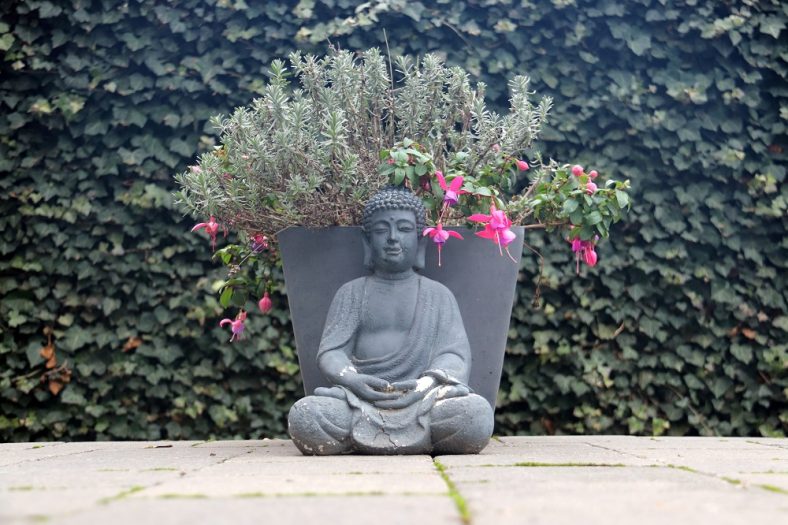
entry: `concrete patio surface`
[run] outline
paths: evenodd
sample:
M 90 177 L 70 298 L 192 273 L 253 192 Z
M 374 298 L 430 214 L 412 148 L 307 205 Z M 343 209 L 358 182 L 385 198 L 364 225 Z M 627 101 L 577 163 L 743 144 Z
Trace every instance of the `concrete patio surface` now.
M 732 438 L 656 438 L 616 436 L 510 437 L 494 439 L 481 454 L 472 456 L 365 456 L 303 457 L 288 440 L 175 442 L 18 443 L 0 445 L 0 524 L 48 523 L 57 524 L 283 524 L 472 524 L 476 525 L 539 524 L 717 524 L 788 523 L 788 439 Z

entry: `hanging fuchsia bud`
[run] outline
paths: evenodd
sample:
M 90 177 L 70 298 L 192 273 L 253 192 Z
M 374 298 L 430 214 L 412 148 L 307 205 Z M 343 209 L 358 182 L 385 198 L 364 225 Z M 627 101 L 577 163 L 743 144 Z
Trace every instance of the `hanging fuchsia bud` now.
M 584 260 L 586 264 L 592 267 L 596 265 L 598 258 L 593 246 L 591 246 L 585 250 L 584 255 Z
M 583 167 L 579 165 L 574 165 L 571 169 L 572 174 L 577 177 L 579 177 L 583 175 L 584 171 Z
M 597 178 L 598 174 L 599 173 L 595 170 L 591 170 L 593 171 L 589 172 L 589 176 L 592 180 L 593 179 Z
M 521 160 L 517 160 L 517 166 L 520 171 L 525 171 L 529 169 L 529 165 L 525 161 Z
M 269 296 L 269 293 L 266 291 L 263 296 L 258 303 L 258 307 L 263 314 L 267 314 L 271 311 L 273 306 L 272 301 Z
M 395 160 L 393 158 L 389 158 L 387 161 L 388 164 L 391 165 L 395 164 Z
M 586 185 L 586 192 L 589 194 L 594 194 L 597 190 L 597 185 L 593 182 L 589 181 Z

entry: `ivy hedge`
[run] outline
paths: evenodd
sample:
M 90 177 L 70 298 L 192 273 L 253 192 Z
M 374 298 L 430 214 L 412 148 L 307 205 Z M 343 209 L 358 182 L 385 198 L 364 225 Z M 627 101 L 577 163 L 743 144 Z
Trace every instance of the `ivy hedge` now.
M 359 4 L 342 0 L 248 3 L 243 0 L 173 0 L 165 4 L 120 0 L 27 0 L 0 5 L 0 413 L 0 440 L 136 439 L 282 436 L 288 407 L 302 394 L 283 289 L 276 290 L 272 314 L 250 316 L 246 341 L 228 345 L 213 287 L 220 276 L 204 238 L 187 232 L 193 221 L 172 207 L 173 176 L 214 143 L 207 117 L 250 102 L 260 91 L 268 62 L 297 48 L 322 54 L 329 42 L 351 50 L 384 45 L 384 27 L 393 53 L 439 52 L 489 84 L 488 94 L 504 104 L 507 78 L 526 71 L 538 93 L 557 100 L 541 148 L 547 155 L 632 181 L 634 210 L 599 250 L 600 264 L 577 277 L 568 243 L 534 233 L 526 240 L 545 255 L 540 307 L 531 305 L 540 261 L 526 252 L 497 411 L 498 433 L 604 433 L 781 436 L 788 430 L 788 314 L 786 310 L 786 121 L 788 117 L 788 4 L 775 0 L 678 0 L 428 1 L 382 0 Z

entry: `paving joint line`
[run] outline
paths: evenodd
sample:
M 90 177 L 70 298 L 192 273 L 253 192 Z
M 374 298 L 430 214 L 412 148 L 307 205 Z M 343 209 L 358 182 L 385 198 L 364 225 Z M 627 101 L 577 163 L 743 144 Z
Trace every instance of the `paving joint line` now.
M 27 463 L 31 463 L 66 457 L 76 455 L 85 454 L 98 451 L 101 449 L 92 449 L 90 450 L 82 451 L 59 454 L 48 456 L 40 458 L 35 458 L 27 459 L 5 465 L 0 465 L 0 469 L 11 467 L 13 467 Z
M 438 472 L 448 488 L 448 495 L 454 503 L 460 516 L 461 521 L 465 525 L 472 525 L 472 517 L 467 502 L 451 479 L 447 472 L 447 467 L 440 462 L 438 458 L 433 458 L 433 463 Z
M 614 452 L 626 456 L 630 456 L 644 461 L 648 461 L 648 458 L 638 455 L 637 454 L 599 445 L 582 441 L 583 444 L 596 448 Z
M 784 450 L 788 450 L 788 447 L 778 444 L 772 444 L 762 443 L 755 441 L 749 440 L 744 441 L 748 443 L 767 447 L 780 449 Z

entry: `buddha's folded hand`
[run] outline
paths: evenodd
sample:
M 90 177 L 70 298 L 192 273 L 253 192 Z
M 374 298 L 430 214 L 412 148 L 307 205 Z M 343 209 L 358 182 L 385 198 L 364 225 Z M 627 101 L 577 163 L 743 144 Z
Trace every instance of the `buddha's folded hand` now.
M 401 394 L 393 390 L 389 382 L 373 376 L 356 372 L 347 372 L 336 378 L 336 383 L 348 389 L 361 399 L 373 402 L 396 399 Z
M 434 378 L 429 376 L 425 376 L 417 380 L 408 380 L 394 383 L 390 386 L 398 393 L 398 398 L 378 401 L 374 403 L 376 407 L 384 409 L 399 409 L 407 407 L 421 401 L 434 386 L 436 382 Z

